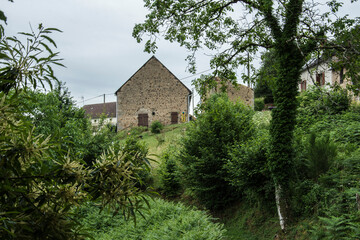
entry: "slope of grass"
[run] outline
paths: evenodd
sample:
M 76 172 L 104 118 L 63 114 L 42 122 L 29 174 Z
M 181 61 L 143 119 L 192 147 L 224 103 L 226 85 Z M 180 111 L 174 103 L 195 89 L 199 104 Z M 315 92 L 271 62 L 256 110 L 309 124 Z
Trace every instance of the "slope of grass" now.
M 177 124 L 165 126 L 161 133 L 157 134 L 151 133 L 150 129 L 139 127 L 134 128 L 130 130 L 123 130 L 118 133 L 120 141 L 125 141 L 125 138 L 129 135 L 131 135 L 139 138 L 146 144 L 149 149 L 149 157 L 157 161 L 159 160 L 159 157 L 166 148 L 171 144 L 175 145 L 179 143 L 182 137 L 184 136 L 188 123 L 184 123 L 182 124 Z M 158 163 L 154 163 L 152 167 L 157 167 Z
M 183 136 L 184 136 L 186 130 L 187 124 L 175 124 L 177 125 L 173 125 L 165 126 L 164 128 L 161 132 L 160 134 L 154 134 L 149 131 L 145 132 L 142 135 L 142 140 L 146 143 L 149 148 L 149 151 L 150 157 L 156 160 L 159 160 L 159 157 L 162 153 L 169 145 L 170 144 L 178 144 Z

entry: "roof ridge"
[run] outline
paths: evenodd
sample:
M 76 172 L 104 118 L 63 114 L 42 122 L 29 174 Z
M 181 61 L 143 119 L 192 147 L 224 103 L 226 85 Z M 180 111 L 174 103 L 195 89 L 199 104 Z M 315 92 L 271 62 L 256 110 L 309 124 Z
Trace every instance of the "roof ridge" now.
M 122 87 L 136 75 L 150 60 L 154 59 L 160 63 L 170 74 L 174 76 L 176 80 L 177 80 L 187 89 L 190 94 L 191 92 L 191 91 L 185 84 L 180 81 L 178 77 L 169 70 L 159 59 L 154 56 L 156 55 L 154 55 L 148 59 L 132 76 L 123 84 L 121 86 L 115 93 L 115 95 L 120 91 Z

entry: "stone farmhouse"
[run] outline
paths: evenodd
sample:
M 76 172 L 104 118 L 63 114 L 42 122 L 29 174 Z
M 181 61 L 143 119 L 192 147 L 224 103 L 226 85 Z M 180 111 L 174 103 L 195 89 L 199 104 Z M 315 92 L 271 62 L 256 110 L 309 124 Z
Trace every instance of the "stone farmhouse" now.
M 341 69 L 340 71 L 336 71 L 330 67 L 330 61 L 321 59 L 312 62 L 302 70 L 301 75 L 301 81 L 299 84 L 299 91 L 303 91 L 307 90 L 310 86 L 314 86 L 316 84 L 319 86 L 330 86 L 336 84 L 340 85 L 341 87 L 345 88 L 347 84 L 351 84 L 350 80 L 345 78 L 346 69 Z
M 139 126 L 150 126 L 153 121 L 159 121 L 164 125 L 174 124 L 182 122 L 188 116 L 192 93 L 177 77 L 173 74 L 153 55 L 147 62 L 124 83 L 115 93 L 117 100 L 117 129 L 119 130 Z
M 246 105 L 250 106 L 252 109 L 254 106 L 254 92 L 252 88 L 246 86 L 241 84 L 237 84 L 237 86 L 235 86 L 230 82 L 229 81 L 225 83 L 226 91 L 227 94 L 229 98 L 232 102 L 240 101 Z M 215 81 L 217 82 L 217 86 L 210 90 L 208 94 L 220 93 L 221 91 L 222 84 L 220 79 L 216 77 Z
M 104 123 L 109 123 L 112 125 L 116 125 L 116 102 L 108 102 L 110 103 L 106 103 L 94 104 L 84 105 L 83 108 L 85 111 L 85 115 L 91 118 L 91 122 L 92 126 L 97 126 L 99 123 L 102 116 L 103 114 L 105 117 Z

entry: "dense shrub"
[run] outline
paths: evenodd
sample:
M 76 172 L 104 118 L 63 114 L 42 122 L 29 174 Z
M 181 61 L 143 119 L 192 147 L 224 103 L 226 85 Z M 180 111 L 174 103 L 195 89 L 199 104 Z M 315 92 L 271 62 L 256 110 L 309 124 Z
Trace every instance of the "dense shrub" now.
M 98 127 L 92 127 L 89 119 L 87 118 L 83 109 L 76 107 L 75 103 L 71 97 L 69 92 L 66 87 L 60 85 L 55 89 L 45 93 L 41 91 L 34 91 L 28 90 L 21 93 L 23 104 L 19 106 L 22 112 L 26 113 L 28 120 L 35 126 L 34 133 L 46 136 L 50 135 L 60 143 L 60 148 L 71 156 L 84 160 L 88 166 L 92 166 L 96 159 L 115 142 L 117 137 L 113 126 L 105 123 L 105 115 L 101 116 Z
M 173 197 L 179 194 L 180 189 L 181 191 L 180 175 L 179 168 L 179 164 L 177 161 L 177 156 L 176 156 L 178 153 L 175 146 L 170 145 L 162 154 L 160 159 L 161 163 L 159 167 L 159 173 L 161 188 L 162 193 L 166 195 L 166 197 Z
M 262 111 L 264 108 L 265 107 L 264 98 L 255 98 L 254 101 L 254 110 L 257 111 Z
M 90 206 L 81 207 L 78 211 L 84 216 L 80 220 L 84 225 L 92 230 L 92 237 L 99 240 L 112 239 L 125 239 L 129 240 L 142 239 L 153 239 L 172 240 L 176 239 L 193 240 L 218 240 L 223 239 L 224 230 L 222 225 L 216 223 L 212 223 L 210 218 L 205 212 L 194 210 L 179 203 L 177 204 L 158 199 L 149 201 L 151 207 L 149 211 L 144 212 L 144 218 L 137 214 L 136 225 L 131 221 L 127 221 L 123 218 L 119 216 L 113 217 L 113 213 L 104 211 L 100 213 L 98 207 Z
M 356 203 L 356 194 L 360 192 L 359 183 L 360 155 L 358 149 L 360 145 L 360 129 L 359 125 L 360 115 L 357 107 L 349 106 L 349 98 L 344 90 L 335 89 L 327 93 L 320 89 L 316 89 L 300 95 L 298 123 L 296 131 L 296 164 L 298 180 L 292 186 L 292 207 L 298 215 L 305 216 L 314 215 L 318 220 L 313 222 L 307 229 L 308 233 L 307 237 L 313 239 L 355 239 L 359 234 L 359 223 L 360 217 Z
M 308 143 L 306 155 L 306 160 L 305 164 L 307 165 L 308 169 L 307 173 L 310 178 L 316 181 L 320 175 L 326 173 L 329 169 L 335 158 L 337 154 L 337 150 L 336 146 L 329 138 L 329 136 L 320 137 L 316 137 L 316 133 L 311 133 L 308 139 Z
M 312 226 L 311 232 L 315 239 L 356 239 L 360 233 L 360 215 L 355 195 L 360 193 L 360 188 L 359 184 L 360 178 L 360 152 L 359 150 L 342 159 L 338 159 L 331 170 L 319 178 L 319 182 L 322 186 L 324 192 L 319 204 L 323 207 L 319 210 L 319 222 L 315 225 Z
M 239 197 L 239 194 L 234 186 L 232 186 L 226 181 L 227 175 L 224 165 L 230 157 L 227 150 L 236 142 L 240 144 L 251 137 L 253 130 L 252 121 L 253 111 L 247 107 L 239 103 L 235 104 L 230 101 L 226 95 L 212 95 L 205 103 L 202 110 L 202 113 L 197 116 L 197 120 L 189 125 L 185 136 L 182 143 L 182 148 L 180 154 L 180 161 L 182 164 L 183 178 L 185 187 L 192 192 L 202 205 L 210 209 L 218 209 L 226 206 Z
M 163 128 L 163 126 L 161 122 L 159 121 L 154 121 L 153 123 L 152 121 L 151 128 L 151 132 L 155 134 L 156 134 L 160 133 Z
M 311 216 L 318 213 L 318 212 L 321 207 L 321 200 L 324 195 L 324 188 L 319 184 L 310 179 L 303 179 L 302 181 L 292 182 L 291 186 L 292 188 L 292 192 L 291 205 L 294 212 L 297 216 L 305 217 Z
M 230 151 L 231 158 L 226 162 L 225 169 L 227 170 L 228 174 L 227 178 L 230 183 L 235 186 L 246 196 L 248 200 L 265 203 L 263 200 L 272 200 L 273 186 L 273 181 L 271 180 L 270 173 L 267 166 L 267 162 L 270 133 L 266 130 L 260 129 L 249 141 L 241 143 L 236 143 Z
M 297 117 L 297 121 L 299 126 L 307 127 L 311 125 L 316 121 L 318 121 L 324 116 L 330 115 L 334 115 L 342 113 L 349 109 L 350 105 L 350 97 L 347 92 L 347 91 L 338 87 L 335 87 L 329 90 L 323 88 L 313 87 L 301 93 L 301 94 L 298 98 L 299 104 Z

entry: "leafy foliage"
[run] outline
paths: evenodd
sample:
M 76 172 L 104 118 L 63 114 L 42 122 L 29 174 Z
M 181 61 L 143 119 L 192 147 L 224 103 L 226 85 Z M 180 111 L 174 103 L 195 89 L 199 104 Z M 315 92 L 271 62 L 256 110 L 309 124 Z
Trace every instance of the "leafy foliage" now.
M 270 51 L 264 53 L 261 57 L 262 62 L 260 68 L 257 72 L 256 77 L 256 84 L 254 88 L 254 94 L 255 98 L 264 97 L 264 100 L 265 104 L 274 102 L 273 97 L 272 90 L 274 86 L 279 69 L 279 65 L 276 61 L 276 56 L 274 50 L 270 50 Z
M 211 218 L 204 212 L 189 208 L 180 203 L 167 202 L 161 199 L 157 199 L 153 201 L 149 201 L 151 207 L 148 211 L 144 212 L 144 218 L 139 217 L 136 226 L 131 222 L 127 222 L 119 216 L 113 217 L 111 213 L 106 211 L 99 212 L 99 208 L 89 205 L 81 207 L 78 211 L 83 215 L 80 221 L 88 228 L 92 229 L 92 236 L 96 239 L 102 240 L 107 239 L 162 239 L 167 240 L 178 239 L 189 240 L 193 239 L 206 240 L 219 240 L 223 238 L 225 232 L 222 225 L 218 223 L 212 223 Z
M 316 121 L 324 115 L 335 115 L 345 111 L 349 109 L 350 103 L 350 97 L 346 90 L 335 87 L 328 91 L 322 88 L 314 87 L 302 92 L 298 99 L 299 105 L 297 120 L 298 124 L 307 127 Z
M 324 189 L 325 196 L 321 199 L 321 203 L 324 207 L 321 212 L 322 214 L 319 218 L 319 224 L 312 226 L 312 234 L 315 239 L 356 239 L 359 235 L 359 213 L 355 195 L 358 194 L 360 190 L 358 183 L 359 179 L 359 169 L 360 164 L 359 157 L 359 151 L 356 151 L 350 156 L 337 162 L 338 166 L 330 171 L 320 179 Z
M 232 185 L 236 186 L 243 195 L 247 197 L 247 200 L 255 202 L 255 201 L 263 203 L 272 198 L 273 185 L 267 165 L 269 151 L 269 134 L 267 130 L 262 129 L 257 131 L 252 138 L 245 142 L 235 143 L 233 147 L 230 151 L 231 158 L 226 162 L 225 168 L 228 173 L 227 179 Z
M 344 78 L 348 80 L 350 84 L 347 85 L 347 88 L 354 92 L 357 96 L 359 93 L 359 86 L 360 80 L 359 76 L 360 68 L 360 59 L 359 55 L 360 51 L 360 29 L 359 18 L 355 19 L 339 19 L 335 22 L 333 26 L 333 30 L 334 38 L 331 43 L 333 45 L 337 47 L 331 48 L 324 52 L 324 58 L 332 59 L 331 66 L 334 70 L 339 71 L 342 69 L 344 70 Z
M 257 111 L 262 111 L 264 108 L 265 107 L 264 98 L 255 98 L 254 101 L 254 110 Z
M 151 132 L 156 134 L 160 133 L 163 128 L 164 128 L 161 122 L 159 121 L 154 121 L 153 123 L 152 121 L 151 128 Z
M 308 168 L 308 173 L 310 178 L 317 180 L 320 175 L 326 173 L 329 169 L 335 158 L 337 154 L 337 150 L 336 146 L 329 138 L 329 136 L 325 136 L 320 138 L 316 137 L 315 133 L 311 133 L 308 140 L 307 152 L 306 153 L 307 158 L 306 164 Z
M 92 169 L 85 168 L 84 164 L 79 160 L 59 152 L 58 143 L 49 137 L 45 138 L 41 135 L 35 135 L 32 127 L 17 110 L 19 99 L 12 97 L 12 103 L 7 103 L 5 94 L 1 94 L 0 115 L 1 115 L 0 128 L 2 133 L 0 142 L 1 168 L 0 188 L 1 196 L 0 200 L 1 204 L 0 209 L 1 215 L 0 232 L 3 237 L 10 238 L 32 239 L 37 238 L 72 239 L 76 236 L 80 238 L 80 233 L 70 210 L 73 205 L 77 205 L 89 200 L 101 199 L 103 208 L 112 203 L 117 203 L 116 211 L 122 210 L 129 216 L 141 206 L 143 191 L 137 187 L 139 183 L 139 174 L 147 169 L 148 163 L 144 157 L 147 153 L 135 146 L 126 145 L 117 151 L 111 150 L 99 158 Z M 54 152 L 58 153 L 54 159 Z
M 16 37 L 5 37 L 0 40 L 0 51 L 1 55 L 0 62 L 1 67 L 0 72 L 0 90 L 6 93 L 15 88 L 15 90 L 29 86 L 29 85 L 36 89 L 37 84 L 41 84 L 44 89 L 45 83 L 52 87 L 52 81 L 57 80 L 54 74 L 52 67 L 54 65 L 64 66 L 61 62 L 62 59 L 58 58 L 58 52 L 53 52 L 52 47 L 57 47 L 55 41 L 48 35 L 54 32 L 62 32 L 55 28 L 44 28 L 41 23 L 38 27 L 38 32 L 31 31 L 31 33 L 21 32 L 20 35 L 26 37 L 26 42 L 24 45 L 21 40 Z
M 241 143 L 247 140 L 252 134 L 252 124 L 251 120 L 253 113 L 250 109 L 240 103 L 234 104 L 228 99 L 226 95 L 212 95 L 204 104 L 202 113 L 197 116 L 197 120 L 188 127 L 187 131 L 182 144 L 182 148 L 179 157 L 182 164 L 183 172 L 182 176 L 186 188 L 192 190 L 199 202 L 209 209 L 218 209 L 226 206 L 240 196 L 232 186 L 226 180 L 227 174 L 223 167 L 229 158 L 228 149 L 236 142 Z
M 180 169 L 177 157 L 178 153 L 178 152 L 175 146 L 170 145 L 162 154 L 161 159 L 160 158 L 161 163 L 159 167 L 159 172 L 161 184 L 161 188 L 162 192 L 167 196 L 165 197 L 174 197 L 178 195 L 181 189 L 181 180 Z

